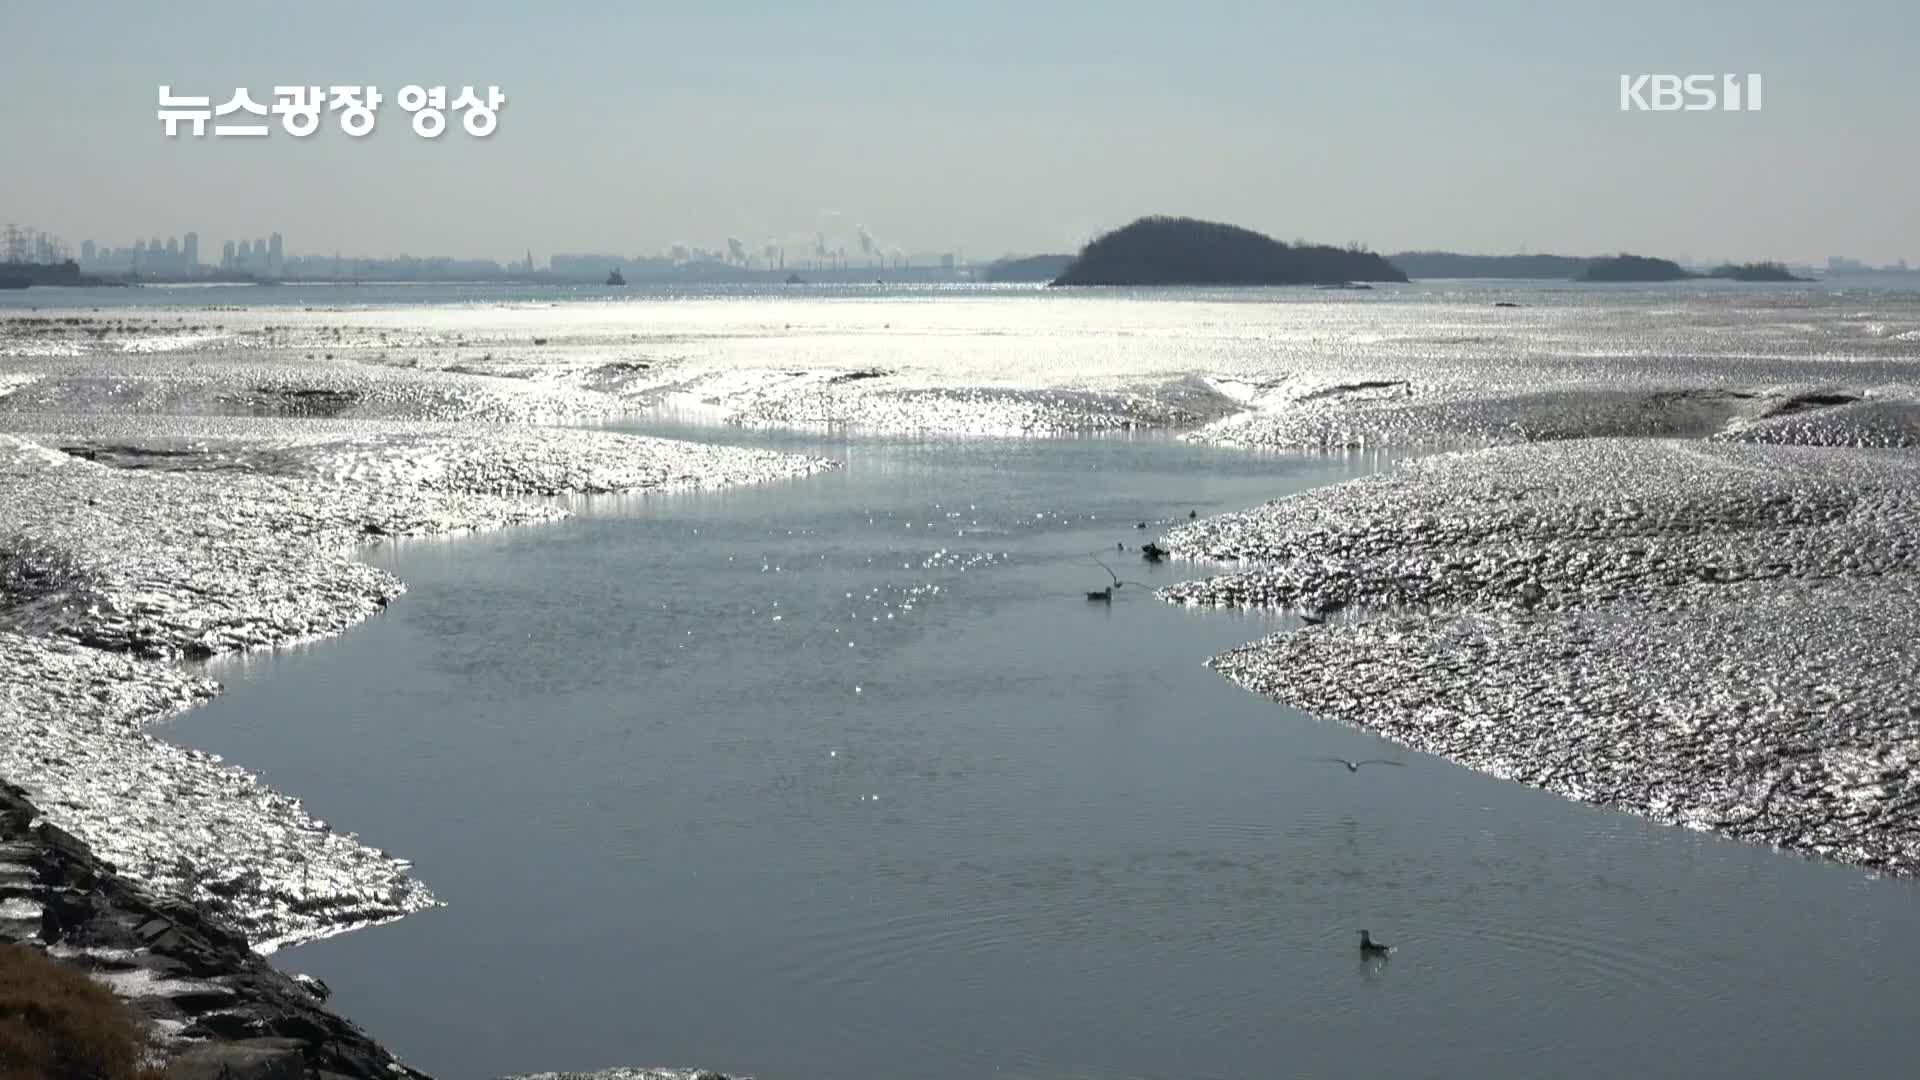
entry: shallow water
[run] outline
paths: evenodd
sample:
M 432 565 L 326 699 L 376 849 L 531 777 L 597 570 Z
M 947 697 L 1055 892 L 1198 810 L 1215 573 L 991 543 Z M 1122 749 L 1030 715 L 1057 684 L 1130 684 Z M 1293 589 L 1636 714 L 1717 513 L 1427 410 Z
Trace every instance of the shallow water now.
M 214 666 L 230 692 L 165 731 L 256 770 L 337 826 L 411 859 L 448 907 L 289 951 L 282 962 L 328 980 L 338 1006 L 417 1065 L 446 1078 L 633 1062 L 699 1064 L 771 1077 L 1236 1077 L 1273 1074 L 1528 1075 L 1900 1073 L 1910 1060 L 1901 1024 L 1920 992 L 1920 890 L 1594 809 L 1475 775 L 1252 697 L 1200 663 L 1285 621 L 1165 606 L 1131 583 L 1104 606 L 1082 596 L 1108 579 L 1085 553 L 1099 548 L 1123 577 L 1151 585 L 1189 572 L 1111 550 L 1156 535 L 1133 527 L 1248 505 L 1366 471 L 1372 459 L 1258 457 L 1159 440 L 983 441 L 813 440 L 651 425 L 652 431 L 825 452 L 849 464 L 829 475 L 724 493 L 578 501 L 574 521 L 458 540 L 385 545 L 367 555 L 413 587 L 386 615 L 331 642 Z M 1401 948 L 1386 964 L 1362 964 L 1354 941 L 1361 926 Z M 1404 760 L 1353 775 L 1320 755 Z

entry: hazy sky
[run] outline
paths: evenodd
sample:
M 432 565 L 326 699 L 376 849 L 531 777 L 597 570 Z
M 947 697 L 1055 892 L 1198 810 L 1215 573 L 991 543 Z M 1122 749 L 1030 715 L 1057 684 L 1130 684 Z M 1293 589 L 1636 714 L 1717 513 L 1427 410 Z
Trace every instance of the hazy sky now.
M 1241 223 L 1282 237 L 1404 248 L 1585 253 L 1628 249 L 1667 256 L 1817 259 L 1836 253 L 1920 262 L 1920 2 L 1404 3 L 941 3 L 529 4 L 29 3 L 0 3 L 0 219 L 112 245 L 197 229 L 208 253 L 226 239 L 283 231 L 293 252 L 513 256 L 575 250 L 649 255 L 676 241 L 719 249 L 731 235 L 757 250 L 773 237 L 795 250 L 820 230 L 850 249 L 861 224 L 884 246 L 981 256 L 1066 249 L 1145 212 L 1183 213 Z M 309 139 L 164 138 L 155 113 L 158 84 L 223 100 L 239 85 L 264 104 L 276 83 L 373 83 L 389 96 L 373 136 L 351 140 L 330 119 Z M 1762 73 L 1763 112 L 1619 112 L 1621 72 Z M 393 98 L 407 84 L 499 84 L 510 98 L 492 137 L 417 138 Z

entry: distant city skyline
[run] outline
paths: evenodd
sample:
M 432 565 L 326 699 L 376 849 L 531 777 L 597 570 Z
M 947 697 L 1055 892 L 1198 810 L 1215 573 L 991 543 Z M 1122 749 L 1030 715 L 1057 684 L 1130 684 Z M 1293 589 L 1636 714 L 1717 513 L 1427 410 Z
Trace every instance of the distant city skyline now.
M 179 236 L 136 237 L 132 244 L 119 247 L 101 245 L 89 237 L 74 252 L 50 233 L 13 224 L 0 233 L 0 262 L 26 255 L 29 261 L 51 262 L 72 258 L 87 272 L 156 277 L 250 276 L 254 277 L 323 276 L 402 267 L 457 275 L 463 270 L 479 275 L 550 274 L 582 279 L 596 277 L 610 269 L 639 269 L 675 265 L 727 266 L 758 272 L 788 269 L 789 251 L 774 243 L 755 251 L 735 242 L 723 248 L 676 244 L 654 253 L 620 253 L 607 250 L 556 251 L 538 259 L 529 247 L 519 259 L 444 255 L 290 252 L 280 231 L 223 242 L 217 263 L 200 260 L 198 232 L 190 230 Z M 911 253 L 870 247 L 862 252 L 830 247 L 817 240 L 792 256 L 792 268 L 819 270 L 922 270 L 984 265 L 1009 253 L 967 260 L 956 251 Z M 1911 271 L 1913 263 L 1901 256 L 1883 263 L 1838 253 L 1818 259 L 1781 260 L 1798 269 L 1838 274 Z M 1705 268 L 1742 260 L 1732 257 L 1702 257 L 1683 252 L 1670 256 L 1684 266 Z M 1605 254 L 1560 252 L 1571 255 Z

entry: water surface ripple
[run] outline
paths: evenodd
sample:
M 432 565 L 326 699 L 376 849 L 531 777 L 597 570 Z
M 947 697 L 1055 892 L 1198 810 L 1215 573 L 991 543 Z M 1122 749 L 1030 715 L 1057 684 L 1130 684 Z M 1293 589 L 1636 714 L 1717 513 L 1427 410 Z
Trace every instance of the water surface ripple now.
M 1459 769 L 1257 699 L 1201 666 L 1206 657 L 1280 626 L 1284 617 L 1177 609 L 1128 584 L 1105 606 L 1082 596 L 1108 579 L 1085 553 L 1097 549 L 1126 579 L 1160 585 L 1192 570 L 1148 566 L 1131 550 L 1165 525 L 1359 474 L 1366 459 L 1252 456 L 1159 440 L 965 441 L 820 440 L 666 427 L 664 433 L 800 449 L 845 459 L 842 472 L 726 493 L 579 500 L 573 520 L 467 539 L 383 545 L 367 556 L 412 586 L 386 615 L 334 641 L 215 666 L 230 692 L 170 726 L 171 736 L 253 767 L 335 825 L 410 857 L 448 907 L 288 952 L 284 963 L 327 979 L 340 1007 L 420 1067 L 452 1079 L 527 1069 L 674 1061 L 787 1078 L 1894 1074 L 1909 1065 L 1900 1026 L 1920 995 L 1916 887 L 1600 811 Z M 1400 947 L 1386 964 L 1362 963 L 1355 945 L 1362 926 Z M 1321 755 L 1400 757 L 1408 767 L 1349 773 Z

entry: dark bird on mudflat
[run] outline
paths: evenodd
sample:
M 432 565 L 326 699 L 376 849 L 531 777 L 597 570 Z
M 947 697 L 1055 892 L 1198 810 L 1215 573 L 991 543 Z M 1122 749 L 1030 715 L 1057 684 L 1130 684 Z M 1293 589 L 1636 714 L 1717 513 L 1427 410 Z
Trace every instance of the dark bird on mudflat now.
M 1344 764 L 1350 772 L 1358 772 L 1361 766 L 1373 764 L 1404 767 L 1404 762 L 1387 759 L 1366 759 L 1355 761 L 1338 757 L 1322 757 L 1315 760 Z
M 1300 612 L 1300 621 L 1309 626 L 1318 626 L 1325 622 L 1330 615 L 1346 606 L 1346 600 L 1323 600 L 1310 607 L 1301 607 Z
M 1373 942 L 1367 929 L 1359 930 L 1360 938 L 1360 950 L 1363 957 L 1385 957 L 1392 951 L 1393 947 L 1386 944 Z
M 1110 586 L 1099 590 L 1091 590 L 1086 592 L 1086 599 L 1091 602 L 1098 602 L 1111 603 L 1112 595 L 1115 586 Z
M 1151 563 L 1161 562 L 1169 552 L 1155 543 L 1151 541 L 1140 548 L 1144 559 Z
M 1197 519 L 1197 510 L 1190 510 L 1189 515 L 1189 519 Z

